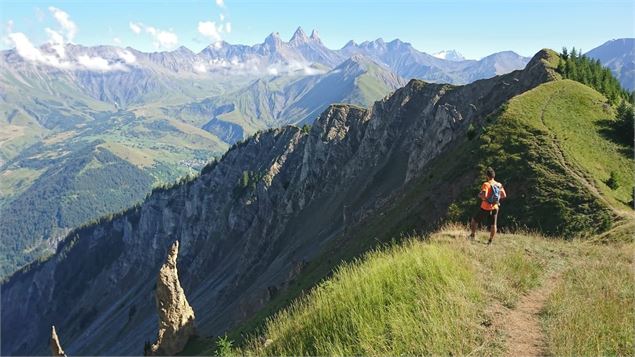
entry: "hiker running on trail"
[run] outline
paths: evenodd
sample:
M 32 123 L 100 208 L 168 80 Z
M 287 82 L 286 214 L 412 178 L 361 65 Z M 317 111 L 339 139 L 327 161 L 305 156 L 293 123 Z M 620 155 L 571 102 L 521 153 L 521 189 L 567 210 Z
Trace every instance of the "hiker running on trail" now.
M 478 197 L 482 200 L 476 215 L 471 220 L 471 230 L 470 239 L 474 239 L 477 228 L 477 226 L 485 221 L 490 228 L 490 236 L 487 244 L 491 244 L 496 233 L 497 227 L 497 220 L 500 204 L 500 200 L 506 198 L 506 194 L 505 190 L 500 182 L 495 181 L 495 172 L 493 168 L 488 167 L 485 172 L 487 179 L 487 181 L 482 184 Z

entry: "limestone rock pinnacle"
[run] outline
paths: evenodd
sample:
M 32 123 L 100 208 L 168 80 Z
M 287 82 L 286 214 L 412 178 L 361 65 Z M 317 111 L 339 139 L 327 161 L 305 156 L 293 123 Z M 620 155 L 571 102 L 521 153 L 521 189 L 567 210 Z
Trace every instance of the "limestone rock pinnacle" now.
M 51 355 L 54 356 L 62 356 L 66 357 L 66 355 L 62 348 L 54 326 L 52 326 L 51 333 L 51 338 L 50 342 L 51 350 Z
M 156 291 L 156 300 L 159 318 L 159 328 L 157 341 L 147 350 L 143 352 L 148 355 L 174 355 L 183 350 L 189 338 L 195 334 L 194 320 L 195 318 L 194 312 L 187 300 L 179 281 L 176 262 L 178 254 L 179 244 L 176 240 L 168 251 L 168 255 L 166 261 L 161 268 L 158 275 Z

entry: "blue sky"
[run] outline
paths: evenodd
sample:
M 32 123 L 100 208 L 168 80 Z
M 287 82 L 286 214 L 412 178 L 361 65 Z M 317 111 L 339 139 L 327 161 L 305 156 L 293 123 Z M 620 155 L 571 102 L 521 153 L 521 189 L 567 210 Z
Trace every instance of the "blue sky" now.
M 587 0 L 546 1 L 494 0 L 473 1 L 463 0 L 334 1 L 249 0 L 165 1 L 138 0 L 134 1 L 31 1 L 1 0 L 2 49 L 14 47 L 8 35 L 12 33 L 22 33 L 36 46 L 51 40 L 52 32 L 62 35 L 68 41 L 85 45 L 107 44 L 132 47 L 145 51 L 172 49 L 182 44 L 196 52 L 220 38 L 231 43 L 251 44 L 260 43 L 269 33 L 277 31 L 286 41 L 299 25 L 308 33 L 314 28 L 318 30 L 323 42 L 330 48 L 340 48 L 350 39 L 360 42 L 381 37 L 388 41 L 396 38 L 412 43 L 415 48 L 431 53 L 446 49 L 456 49 L 469 58 L 479 58 L 497 51 L 512 50 L 528 57 L 544 46 L 559 50 L 564 45 L 589 50 L 613 38 L 635 37 L 633 0 L 607 1 Z

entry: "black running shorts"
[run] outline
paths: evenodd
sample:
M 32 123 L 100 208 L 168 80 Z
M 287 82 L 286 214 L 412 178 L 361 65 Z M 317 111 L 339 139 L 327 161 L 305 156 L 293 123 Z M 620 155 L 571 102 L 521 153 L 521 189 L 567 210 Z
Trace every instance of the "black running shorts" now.
M 485 210 L 480 207 L 479 206 L 478 210 L 473 218 L 476 222 L 480 224 L 484 224 L 488 226 L 492 226 L 492 225 L 496 226 L 497 222 L 497 219 L 498 209 L 490 210 Z

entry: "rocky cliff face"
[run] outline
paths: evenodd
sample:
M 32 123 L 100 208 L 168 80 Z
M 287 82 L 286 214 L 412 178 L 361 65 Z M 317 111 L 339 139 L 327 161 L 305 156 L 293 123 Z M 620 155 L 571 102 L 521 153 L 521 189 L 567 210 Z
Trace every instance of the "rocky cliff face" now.
M 158 275 L 156 291 L 156 300 L 159 317 L 159 322 L 158 339 L 152 346 L 151 344 L 149 351 L 144 351 L 145 355 L 169 356 L 181 352 L 185 346 L 189 338 L 195 334 L 195 328 L 194 324 L 195 316 L 193 311 L 188 302 L 180 283 L 176 264 L 179 248 L 178 241 L 175 241 L 169 249 L 166 261 L 161 268 Z
M 2 285 L 2 354 L 43 354 L 41 341 L 46 340 L 50 321 L 61 327 L 69 354 L 140 354 L 144 342 L 154 338 L 156 315 L 151 303 L 154 293 L 154 274 L 162 264 L 163 254 L 175 238 L 181 245 L 180 266 L 181 282 L 197 315 L 197 327 L 201 335 L 221 334 L 229 328 L 249 317 L 267 302 L 278 288 L 286 286 L 304 263 L 314 258 L 326 244 L 343 234 L 345 226 L 352 226 L 379 209 L 388 198 L 425 172 L 426 164 L 450 147 L 465 140 L 469 123 L 477 125 L 510 98 L 551 79 L 553 75 L 545 65 L 546 51 L 534 57 L 525 70 L 459 87 L 413 81 L 369 109 L 345 105 L 333 105 L 323 112 L 309 132 L 291 126 L 259 133 L 228 151 L 219 162 L 205 169 L 198 179 L 167 190 L 155 191 L 144 204 L 108 221 L 72 232 L 59 246 L 56 255 L 16 274 Z M 432 210 L 426 219 L 435 220 L 442 212 Z

